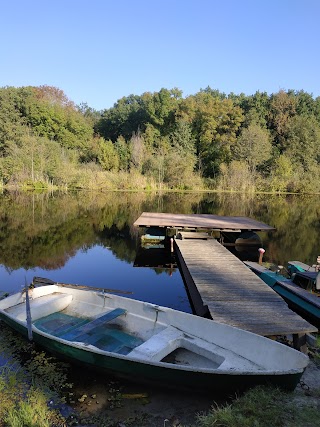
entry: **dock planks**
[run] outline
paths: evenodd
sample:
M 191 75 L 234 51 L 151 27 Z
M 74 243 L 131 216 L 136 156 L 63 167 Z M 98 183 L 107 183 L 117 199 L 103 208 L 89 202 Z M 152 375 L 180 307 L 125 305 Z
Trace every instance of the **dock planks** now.
M 165 213 L 143 212 L 139 218 L 135 221 L 134 226 L 141 227 L 163 227 L 201 229 L 208 229 L 222 231 L 239 231 L 243 230 L 264 231 L 274 230 L 274 228 L 266 224 L 247 217 L 240 217 L 222 216 L 207 214 L 177 214 Z
M 236 257 L 214 239 L 206 240 L 181 240 L 175 239 L 175 248 L 185 282 L 196 313 L 202 316 L 209 313 L 214 320 L 265 336 L 288 335 L 300 335 L 312 332 L 316 332 L 316 328 L 289 309 L 284 300 L 257 276 Z

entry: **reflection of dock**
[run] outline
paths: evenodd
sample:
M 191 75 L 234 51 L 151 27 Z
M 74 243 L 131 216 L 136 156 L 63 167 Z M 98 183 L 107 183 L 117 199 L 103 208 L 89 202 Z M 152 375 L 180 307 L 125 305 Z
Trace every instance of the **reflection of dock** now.
M 136 267 L 148 267 L 153 268 L 168 269 L 173 272 L 177 267 L 176 262 L 173 255 L 169 251 L 169 250 L 164 248 L 159 245 L 159 247 L 152 247 L 146 248 L 142 247 L 138 250 L 133 266 Z
M 279 335 L 302 334 L 317 331 L 313 326 L 289 309 L 285 301 L 252 272 L 236 257 L 214 239 L 206 240 L 177 240 L 175 242 L 176 254 L 180 265 L 181 271 L 193 302 L 195 313 L 201 315 L 208 315 L 217 321 L 238 327 L 259 334 L 267 336 Z

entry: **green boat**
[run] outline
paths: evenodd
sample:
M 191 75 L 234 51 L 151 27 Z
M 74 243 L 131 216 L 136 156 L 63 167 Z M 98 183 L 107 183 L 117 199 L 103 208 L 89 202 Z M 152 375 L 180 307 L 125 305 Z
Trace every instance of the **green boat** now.
M 264 337 L 211 320 L 153 304 L 107 293 L 102 290 L 83 289 L 57 283 L 52 285 L 35 287 L 15 294 L 0 301 L 0 318 L 10 326 L 56 355 L 101 371 L 109 372 L 136 381 L 153 383 L 153 385 L 202 391 L 210 390 L 217 393 L 234 393 L 257 385 L 268 384 L 291 390 L 295 388 L 308 363 L 308 357 L 290 347 Z
M 292 261 L 288 263 L 288 272 L 289 278 L 281 274 L 282 268 L 274 271 L 255 262 L 245 261 L 244 263 L 254 272 L 267 284 L 285 299 L 290 308 L 291 308 L 320 329 L 320 272 L 316 271 L 318 267 L 312 267 L 296 261 Z
M 288 266 L 287 268 L 289 276 L 292 277 L 295 273 L 300 272 L 315 272 L 320 270 L 320 267 L 318 263 L 315 265 L 310 266 L 310 265 L 304 263 L 299 261 L 288 261 Z M 319 263 L 320 261 L 320 257 L 318 257 Z

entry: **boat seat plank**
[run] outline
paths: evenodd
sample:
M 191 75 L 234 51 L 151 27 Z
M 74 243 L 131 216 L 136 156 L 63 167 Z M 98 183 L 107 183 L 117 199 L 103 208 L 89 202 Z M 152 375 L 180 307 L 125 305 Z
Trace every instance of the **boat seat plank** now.
M 89 319 L 76 317 L 59 312 L 56 312 L 41 318 L 35 321 L 34 324 L 37 328 L 45 332 L 53 335 L 58 337 L 69 332 L 77 327 L 81 326 L 90 321 Z
M 60 336 L 60 338 L 71 341 L 76 340 L 78 336 L 89 333 L 89 332 L 98 327 L 113 320 L 122 315 L 126 313 L 126 310 L 119 308 L 117 308 L 79 327 L 74 328 L 69 332 Z
M 52 293 L 54 294 L 47 295 L 37 298 L 32 299 L 32 296 L 30 299 L 30 309 L 31 313 L 32 321 L 34 321 L 58 311 L 61 311 L 67 307 L 71 303 L 72 299 L 72 295 L 68 295 L 63 293 Z M 26 303 L 25 302 L 6 309 L 6 312 L 13 316 L 18 320 L 22 321 L 26 321 Z
M 174 327 L 170 326 L 155 335 L 129 353 L 129 357 L 134 357 L 146 361 L 159 362 L 175 350 L 180 347 L 189 351 L 201 357 L 205 357 L 215 363 L 217 369 L 230 370 L 234 369 L 236 363 L 237 355 L 220 347 L 213 343 L 204 340 L 195 336 L 187 334 L 184 332 Z M 241 362 L 243 367 L 248 370 L 253 370 L 253 363 L 243 359 Z M 261 369 L 255 364 L 254 369 Z
M 154 335 L 149 339 L 129 353 L 129 356 L 142 360 L 149 361 L 160 361 L 166 356 L 180 346 L 180 341 L 184 336 L 183 332 L 171 326 L 169 326 L 157 334 Z

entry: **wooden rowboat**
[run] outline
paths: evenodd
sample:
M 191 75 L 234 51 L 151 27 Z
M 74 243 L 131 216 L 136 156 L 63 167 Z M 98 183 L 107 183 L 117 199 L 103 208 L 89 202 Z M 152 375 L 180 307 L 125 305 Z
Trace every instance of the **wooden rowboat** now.
M 102 291 L 79 289 L 58 284 L 42 286 L 15 294 L 0 301 L 0 318 L 17 331 L 27 336 L 26 305 L 26 291 L 28 294 L 33 340 L 51 352 L 93 368 L 127 377 L 132 380 L 145 381 L 158 385 L 204 391 L 209 389 L 218 393 L 238 391 L 262 384 L 269 384 L 291 390 L 295 388 L 308 363 L 307 356 L 287 346 L 258 335 L 204 318 L 145 302 L 106 293 Z

